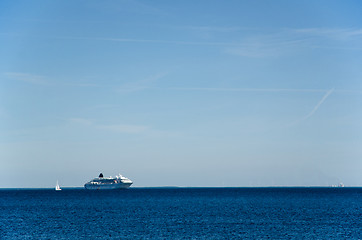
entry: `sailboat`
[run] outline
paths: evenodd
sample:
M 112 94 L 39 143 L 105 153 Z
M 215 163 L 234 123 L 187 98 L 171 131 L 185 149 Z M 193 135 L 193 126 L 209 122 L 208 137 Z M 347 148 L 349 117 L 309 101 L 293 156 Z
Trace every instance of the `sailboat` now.
M 57 191 L 61 191 L 62 190 L 59 185 L 58 180 L 57 181 L 55 189 Z

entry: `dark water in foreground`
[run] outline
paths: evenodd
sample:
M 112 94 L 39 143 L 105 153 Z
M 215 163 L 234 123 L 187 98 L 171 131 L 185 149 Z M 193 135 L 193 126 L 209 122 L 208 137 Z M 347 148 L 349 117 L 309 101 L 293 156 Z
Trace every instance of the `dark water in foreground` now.
M 132 188 L 127 190 L 113 191 L 88 191 L 81 189 L 66 189 L 60 192 L 52 190 L 0 190 L 0 239 L 362 239 L 362 188 Z

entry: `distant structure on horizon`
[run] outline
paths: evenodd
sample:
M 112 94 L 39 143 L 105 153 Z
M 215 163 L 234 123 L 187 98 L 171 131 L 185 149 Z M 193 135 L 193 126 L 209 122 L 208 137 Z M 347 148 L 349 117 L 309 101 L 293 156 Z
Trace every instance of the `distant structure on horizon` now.
M 337 185 L 332 185 L 332 187 L 345 187 L 345 186 L 342 182 Z

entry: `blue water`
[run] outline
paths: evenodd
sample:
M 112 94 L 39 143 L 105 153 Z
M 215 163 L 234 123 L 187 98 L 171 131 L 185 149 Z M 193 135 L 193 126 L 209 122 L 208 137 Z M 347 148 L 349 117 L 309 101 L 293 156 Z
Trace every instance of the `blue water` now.
M 348 239 L 362 239 L 362 188 L 131 188 L 127 190 L 109 191 L 88 191 L 81 189 L 66 189 L 60 192 L 52 190 L 0 190 L 0 239 Z

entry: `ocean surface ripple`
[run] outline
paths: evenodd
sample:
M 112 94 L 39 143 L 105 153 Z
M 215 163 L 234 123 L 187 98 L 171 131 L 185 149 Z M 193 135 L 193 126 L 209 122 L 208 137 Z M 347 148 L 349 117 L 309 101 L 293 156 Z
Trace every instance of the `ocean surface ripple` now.
M 52 189 L 36 190 L 0 190 L 0 239 L 362 239 L 362 188 L 131 188 L 126 190 L 106 191 L 89 191 L 82 189 L 67 189 L 57 192 Z

